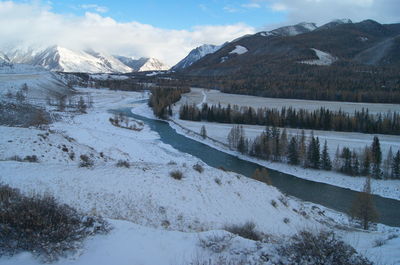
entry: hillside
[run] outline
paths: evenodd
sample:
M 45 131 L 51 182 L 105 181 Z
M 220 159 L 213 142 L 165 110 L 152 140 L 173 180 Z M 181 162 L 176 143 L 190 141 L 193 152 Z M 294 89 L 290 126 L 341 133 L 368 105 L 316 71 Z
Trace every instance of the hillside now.
M 215 87 L 219 88 L 228 93 L 239 93 L 275 97 L 304 98 L 310 99 L 359 101 L 376 102 L 400 102 L 400 90 L 397 73 L 400 68 L 399 59 L 399 36 L 400 32 L 398 24 L 383 25 L 371 20 L 366 20 L 359 23 L 331 23 L 305 33 L 286 36 L 263 32 L 241 38 L 227 44 L 217 51 L 204 57 L 181 72 L 185 79 L 195 81 L 200 85 L 210 86 L 211 80 Z M 234 52 L 239 46 L 247 51 L 240 53 Z

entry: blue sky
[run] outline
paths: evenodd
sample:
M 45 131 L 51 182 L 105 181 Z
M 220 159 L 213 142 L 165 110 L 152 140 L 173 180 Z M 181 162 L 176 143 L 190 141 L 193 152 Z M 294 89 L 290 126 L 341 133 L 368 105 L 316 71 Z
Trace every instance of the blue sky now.
M 273 10 L 266 1 L 248 1 L 244 0 L 240 1 L 214 0 L 205 1 L 183 0 L 172 1 L 158 0 L 134 1 L 112 0 L 80 1 L 82 0 L 56 0 L 50 2 L 54 12 L 62 14 L 70 14 L 82 15 L 87 11 L 100 13 L 104 16 L 109 16 L 120 22 L 126 22 L 135 21 L 146 24 L 150 24 L 157 27 L 171 29 L 189 29 L 199 25 L 222 25 L 240 23 L 245 23 L 256 28 L 260 28 L 268 24 L 282 23 L 285 19 L 285 12 L 281 11 Z
M 57 45 L 73 50 L 92 49 L 108 53 L 137 57 L 154 57 L 172 66 L 188 54 L 190 50 L 204 44 L 212 44 L 219 45 L 245 35 L 301 22 L 313 22 L 321 25 L 337 18 L 349 18 L 355 22 L 367 19 L 373 19 L 383 23 L 400 23 L 400 0 L 231 0 L 143 0 L 139 1 L 103 0 L 0 0 L 0 47 L 46 47 L 52 45 Z

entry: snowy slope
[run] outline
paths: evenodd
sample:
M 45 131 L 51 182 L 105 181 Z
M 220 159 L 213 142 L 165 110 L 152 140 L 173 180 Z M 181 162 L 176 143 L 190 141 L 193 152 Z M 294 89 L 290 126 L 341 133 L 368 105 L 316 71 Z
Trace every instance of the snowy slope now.
M 158 60 L 159 59 L 142 57 L 138 59 L 131 57 L 120 56 L 116 55 L 117 56 L 113 56 L 116 58 L 124 64 L 128 66 L 135 71 L 159 71 L 168 70 L 170 67 Z
M 208 54 L 214 53 L 215 52 L 222 47 L 221 45 L 217 46 L 218 45 L 204 44 L 194 49 L 183 59 L 174 66 L 171 69 L 177 71 L 188 67 L 200 59 Z
M 236 44 L 235 49 L 228 53 L 230 54 L 234 54 L 241 55 L 249 51 L 248 50 L 246 47 L 240 45 L 237 45 Z
M 324 52 L 314 48 L 310 49 L 313 50 L 318 58 L 319 59 L 313 60 L 309 60 L 301 61 L 301 63 L 306 64 L 323 66 L 327 66 L 332 64 L 333 63 L 338 60 L 337 58 L 326 52 Z
M 27 90 L 23 92 L 27 97 L 28 100 L 38 99 L 44 101 L 48 96 L 65 95 L 73 93 L 73 89 L 69 88 L 64 82 L 59 79 L 57 75 L 39 66 L 26 65 L 22 64 L 10 64 L 6 65 L 0 66 L 0 97 L 3 97 L 7 92 L 15 95 L 17 91 L 21 89 L 25 83 L 27 86 Z
M 5 52 L 13 63 L 17 63 L 30 64 L 36 66 L 41 66 L 52 71 L 75 72 L 102 73 L 120 73 L 131 72 L 132 69 L 110 55 L 93 51 L 76 51 L 58 46 L 50 46 L 52 47 L 42 48 L 15 49 Z
M 55 196 L 58 201 L 68 204 L 86 213 L 96 214 L 119 221 L 110 220 L 115 229 L 108 235 L 97 236 L 88 240 L 81 254 L 60 260 L 57 264 L 176 264 L 187 264 L 198 255 L 203 255 L 207 260 L 215 254 L 199 246 L 199 240 L 209 235 L 228 234 L 223 231 L 214 231 L 228 224 L 241 224 L 249 220 L 256 222 L 256 229 L 268 235 L 269 243 L 256 243 L 236 236 L 222 255 L 241 257 L 260 257 L 262 252 L 275 255 L 271 246 L 302 229 L 318 230 L 331 223 L 333 229 L 335 224 L 323 207 L 316 206 L 286 197 L 275 188 L 232 172 L 227 172 L 205 165 L 195 157 L 180 152 L 160 141 L 159 135 L 146 126 L 142 131 L 132 131 L 112 126 L 108 120 L 112 115 L 107 110 L 120 107 L 141 108 L 147 104 L 131 104 L 133 100 L 142 98 L 142 93 L 91 89 L 78 89 L 83 93 L 90 93 L 95 105 L 87 114 L 72 116 L 61 113 L 62 119 L 47 130 L 24 128 L 0 127 L 0 182 L 20 189 L 25 193 L 46 193 Z M 0 257 L 0 264 L 39 264 L 30 254 L 24 253 L 12 258 Z M 14 156 L 38 155 L 39 163 L 16 162 L 8 158 Z M 94 168 L 78 167 L 80 154 L 86 154 L 94 160 Z M 372 235 L 364 233 L 362 249 L 371 246 L 375 237 L 388 235 L 379 233 Z M 175 180 L 168 174 L 174 170 L 181 170 L 184 176 L 182 180 Z M 115 167 L 118 159 L 128 160 L 131 164 L 131 168 Z M 197 163 L 203 164 L 204 172 L 200 173 L 191 167 Z M 354 232 L 345 231 L 351 238 L 355 242 Z M 399 245 L 391 242 L 387 245 L 394 249 Z M 276 207 L 271 204 L 273 199 L 276 203 Z M 381 253 L 376 249 L 373 255 Z
M 282 27 L 271 31 L 269 32 L 275 35 L 284 36 L 293 36 L 301 34 L 315 30 L 317 27 L 315 23 L 311 23 L 304 22 L 294 25 Z
M 140 72 L 143 71 L 161 71 L 170 69 L 170 66 L 167 65 L 163 63 L 157 59 L 153 58 L 147 58 L 147 61 L 142 65 L 138 71 Z

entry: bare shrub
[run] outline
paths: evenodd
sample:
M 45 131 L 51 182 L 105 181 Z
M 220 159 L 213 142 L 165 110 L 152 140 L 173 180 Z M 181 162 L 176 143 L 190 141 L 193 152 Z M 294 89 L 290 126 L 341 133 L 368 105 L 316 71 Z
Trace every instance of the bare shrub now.
M 215 258 L 205 257 L 201 257 L 197 256 L 199 257 L 194 257 L 192 261 L 188 263 L 190 264 L 188 265 L 248 265 L 250 264 L 246 257 L 240 257 L 242 258 L 236 257 L 230 257 L 220 256 Z
M 322 231 L 318 233 L 314 233 L 307 231 L 302 231 L 292 237 L 290 241 L 291 243 L 277 249 L 280 256 L 280 260 L 279 264 L 289 264 L 298 265 L 302 264 L 315 265 L 324 265 L 322 264 L 339 265 L 345 264 L 352 265 L 368 265 L 372 263 L 357 253 L 354 248 L 340 240 L 338 240 L 333 232 Z
M 286 217 L 283 219 L 284 224 L 285 223 L 286 224 L 290 223 L 290 219 Z
M 218 235 L 214 234 L 203 238 L 199 238 L 199 245 L 204 249 L 208 249 L 215 253 L 220 253 L 226 249 L 231 246 L 232 242 L 231 241 L 235 236 L 231 234 Z
M 222 183 L 220 179 L 219 178 L 215 178 L 214 180 L 216 184 L 221 185 L 222 185 Z
M 234 234 L 241 236 L 241 237 L 256 241 L 260 241 L 262 239 L 260 233 L 254 229 L 256 226 L 254 222 L 250 221 L 247 222 L 241 225 L 226 225 L 224 226 L 224 230 L 228 231 Z
M 35 155 L 28 156 L 30 155 L 26 156 L 25 155 L 24 161 L 31 162 L 38 162 L 38 157 Z
M 288 207 L 289 206 L 288 201 L 288 199 L 284 196 L 282 195 L 278 198 L 279 200 L 282 204 L 283 205 L 286 207 Z
M 275 208 L 279 207 L 278 206 L 277 202 L 275 200 L 271 200 L 271 205 Z
M 68 252 L 74 251 L 81 247 L 83 238 L 98 233 L 105 233 L 109 231 L 109 226 L 102 218 L 84 216 L 71 207 L 57 203 L 53 197 L 36 195 L 32 197 L 23 196 L 18 190 L 5 185 L 0 185 L 0 255 L 11 256 L 24 251 L 28 251 L 48 262 L 54 261 Z
M 9 157 L 8 160 L 11 160 L 21 162 L 23 161 L 23 159 L 17 155 L 16 155 Z
M 182 172 L 178 170 L 173 170 L 175 171 L 171 171 L 170 174 L 171 177 L 177 180 L 181 180 L 183 178 L 183 174 Z
M 130 163 L 128 161 L 124 160 L 118 160 L 118 162 L 116 164 L 117 167 L 121 167 L 130 168 Z
M 198 164 L 193 165 L 193 169 L 200 173 L 202 173 L 204 170 L 203 166 L 201 164 L 197 163 Z
M 380 247 L 386 244 L 387 240 L 388 239 L 379 238 L 375 240 L 374 243 L 374 247 Z
M 84 154 L 85 155 L 80 155 L 80 159 L 81 161 L 79 165 L 79 167 L 92 167 L 94 166 L 94 162 L 89 156 Z

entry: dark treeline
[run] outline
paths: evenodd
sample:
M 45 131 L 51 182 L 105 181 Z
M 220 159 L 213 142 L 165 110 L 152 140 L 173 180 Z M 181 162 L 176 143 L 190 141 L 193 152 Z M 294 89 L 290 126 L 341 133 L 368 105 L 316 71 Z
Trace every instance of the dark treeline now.
M 350 150 L 347 146 L 341 149 L 337 148 L 333 162 L 330 157 L 326 140 L 322 147 L 318 137 L 314 137 L 313 134 L 307 139 L 303 130 L 300 135 L 289 137 L 285 129 L 281 131 L 278 127 L 268 127 L 258 136 L 252 141 L 246 138 L 244 130 L 241 125 L 235 125 L 228 135 L 228 142 L 231 149 L 236 150 L 244 154 L 270 161 L 287 163 L 293 165 L 299 165 L 308 168 L 327 170 L 334 170 L 350 176 L 370 176 L 377 179 L 387 179 L 391 178 L 396 179 L 400 179 L 400 150 L 394 156 L 391 149 L 383 160 L 380 147 L 379 138 L 375 136 L 371 146 L 366 146 L 362 151 Z
M 257 68 L 254 63 L 250 64 L 247 69 L 245 65 L 236 71 L 225 75 L 212 74 L 212 68 L 209 74 L 205 73 L 204 76 L 179 76 L 180 80 L 188 85 L 213 89 L 218 89 L 225 93 L 241 94 L 275 98 L 287 98 L 334 101 L 360 102 L 383 103 L 400 103 L 400 85 L 398 74 L 400 70 L 399 67 L 380 67 L 357 65 L 352 64 L 348 62 L 339 62 L 327 67 L 312 66 L 298 63 L 293 63 L 289 58 L 287 62 L 281 61 L 273 63 L 269 63 L 267 68 L 261 61 Z M 231 65 L 232 69 L 236 69 L 234 65 Z
M 180 87 L 176 88 L 168 87 L 156 87 L 151 90 L 151 95 L 148 104 L 153 110 L 154 115 L 159 118 L 164 119 L 172 115 L 172 109 L 171 105 L 180 100 L 181 94 L 190 92 L 190 87 Z
M 196 105 L 183 105 L 180 110 L 180 119 L 187 120 L 198 121 L 202 120 L 212 122 L 259 125 L 319 130 L 328 130 L 350 132 L 356 132 L 376 134 L 387 134 L 400 135 L 400 114 L 396 112 L 389 112 L 385 114 L 370 114 L 367 108 L 360 111 L 355 111 L 354 116 L 342 111 L 332 111 L 323 107 L 313 111 L 302 109 L 297 110 L 291 107 L 288 108 L 284 107 L 280 110 L 273 108 L 261 108 L 255 109 L 251 107 L 239 107 L 236 105 L 224 107 L 220 105 L 211 105 L 203 104 L 202 109 L 198 109 Z

